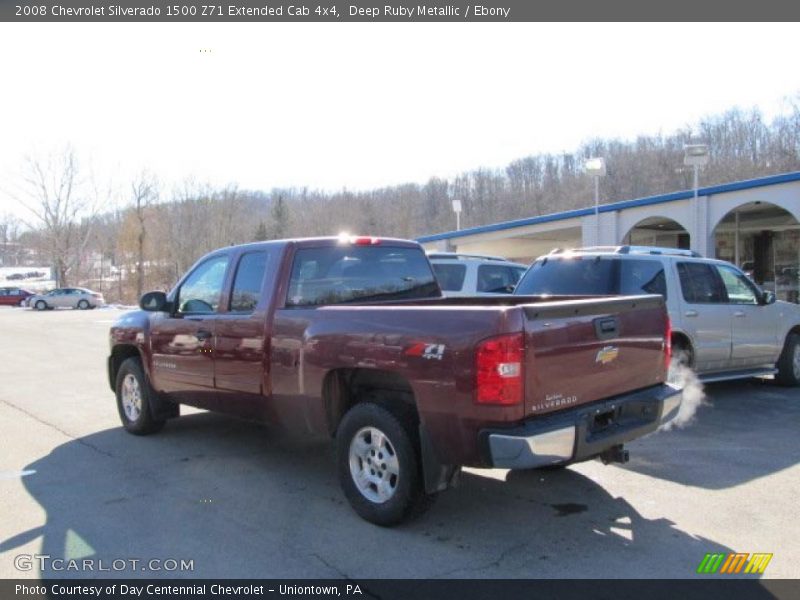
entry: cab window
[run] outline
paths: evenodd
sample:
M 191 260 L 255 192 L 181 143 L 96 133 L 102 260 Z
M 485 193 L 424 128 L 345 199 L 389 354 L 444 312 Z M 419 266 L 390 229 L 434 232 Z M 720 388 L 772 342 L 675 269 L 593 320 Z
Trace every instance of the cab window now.
M 229 307 L 229 312 L 242 313 L 250 313 L 254 311 L 261 298 L 265 275 L 270 259 L 270 254 L 275 254 L 267 251 L 258 251 L 244 254 L 240 259 L 236 269 Z
M 521 277 L 524 273 L 524 269 L 502 265 L 493 265 L 485 264 L 478 267 L 478 278 L 477 291 L 487 293 L 511 293 Z
M 218 311 L 227 265 L 230 258 L 226 255 L 220 255 L 211 258 L 198 265 L 183 283 L 179 290 L 176 303 L 180 314 L 209 314 Z
M 717 264 L 716 268 L 725 286 L 729 303 L 734 304 L 758 304 L 758 295 L 754 287 L 743 274 L 729 267 Z
M 432 266 L 437 279 L 443 291 L 460 291 L 464 283 L 466 272 L 466 265 L 457 263 L 433 263 Z

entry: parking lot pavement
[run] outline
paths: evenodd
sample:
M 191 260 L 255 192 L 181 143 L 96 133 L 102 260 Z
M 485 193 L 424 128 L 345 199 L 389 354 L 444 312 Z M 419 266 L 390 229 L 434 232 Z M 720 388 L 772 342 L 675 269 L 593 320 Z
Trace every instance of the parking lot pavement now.
M 39 569 L 21 572 L 15 568 L 15 556 L 38 553 L 57 558 L 92 558 L 96 561 L 168 559 L 193 560 L 193 571 L 169 572 L 170 577 L 691 577 L 706 552 L 767 552 L 775 554 L 763 577 L 799 578 L 800 530 L 796 511 L 800 480 L 800 392 L 757 380 L 709 387 L 709 406 L 702 407 L 694 424 L 682 430 L 658 433 L 629 445 L 632 460 L 623 467 L 590 462 L 554 472 L 531 471 L 467 470 L 459 488 L 443 494 L 428 515 L 395 529 L 380 529 L 359 519 L 346 504 L 335 477 L 330 443 L 292 438 L 255 424 L 194 410 L 169 424 L 159 435 L 141 438 L 122 431 L 105 372 L 108 327 L 120 310 L 38 312 L 8 308 L 0 312 L 3 344 L 0 353 L 0 495 L 4 509 L 0 525 L 0 578 L 40 576 Z M 140 568 L 97 575 L 161 576 Z M 77 577 L 87 573 L 61 571 L 60 576 Z

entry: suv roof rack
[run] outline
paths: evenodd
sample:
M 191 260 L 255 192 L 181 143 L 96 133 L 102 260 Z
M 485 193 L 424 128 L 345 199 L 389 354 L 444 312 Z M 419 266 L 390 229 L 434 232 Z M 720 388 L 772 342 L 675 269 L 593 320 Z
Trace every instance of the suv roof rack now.
M 695 251 L 686 249 L 659 247 L 641 246 L 622 245 L 624 246 L 594 246 L 564 249 L 558 248 L 551 251 L 548 255 L 580 252 L 593 253 L 635 254 L 664 255 L 670 255 L 692 257 L 701 257 L 701 254 Z
M 480 259 L 507 262 L 512 262 L 505 258 L 496 256 L 452 252 L 432 251 L 427 253 L 429 259 Z

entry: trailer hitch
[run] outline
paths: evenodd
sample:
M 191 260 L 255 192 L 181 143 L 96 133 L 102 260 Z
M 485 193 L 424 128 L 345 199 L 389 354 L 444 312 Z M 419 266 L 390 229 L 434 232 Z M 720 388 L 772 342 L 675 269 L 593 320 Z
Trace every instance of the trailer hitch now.
M 599 456 L 603 463 L 604 464 L 615 463 L 619 463 L 623 464 L 629 462 L 629 454 L 628 450 L 624 449 L 623 444 L 618 444 L 602 452 Z

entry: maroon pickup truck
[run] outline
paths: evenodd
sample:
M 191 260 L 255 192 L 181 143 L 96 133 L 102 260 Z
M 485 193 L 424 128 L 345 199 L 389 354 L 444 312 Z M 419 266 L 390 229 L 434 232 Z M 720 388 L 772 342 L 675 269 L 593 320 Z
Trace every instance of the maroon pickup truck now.
M 359 516 L 386 526 L 424 508 L 435 494 L 454 483 L 462 465 L 522 469 L 561 465 L 600 456 L 605 462 L 627 460 L 623 443 L 648 433 L 678 414 L 682 392 L 665 382 L 670 354 L 669 323 L 662 296 L 612 297 L 510 297 L 444 298 L 422 247 L 410 241 L 367 237 L 342 237 L 257 243 L 221 249 L 201 258 L 169 294 L 150 292 L 142 297 L 140 310 L 121 317 L 111 328 L 108 373 L 124 428 L 137 435 L 156 432 L 186 404 L 281 425 L 294 431 L 335 437 L 338 475 L 345 494 Z

